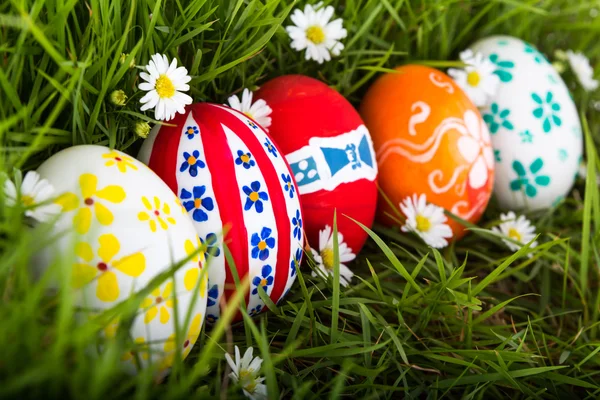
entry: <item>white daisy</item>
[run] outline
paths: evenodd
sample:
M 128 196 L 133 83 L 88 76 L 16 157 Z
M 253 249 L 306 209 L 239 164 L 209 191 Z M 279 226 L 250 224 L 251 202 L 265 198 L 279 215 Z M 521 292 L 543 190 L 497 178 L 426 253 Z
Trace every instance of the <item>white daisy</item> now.
M 319 252 L 311 248 L 311 252 L 319 270 L 325 276 L 329 275 L 333 276 L 334 272 L 333 232 L 330 226 L 326 225 L 324 230 L 319 231 Z M 340 284 L 347 286 L 350 282 L 354 274 L 344 263 L 354 260 L 356 256 L 344 241 L 342 233 L 338 232 L 338 243 L 340 267 L 339 269 L 340 275 Z M 317 272 L 313 270 L 312 274 L 313 278 L 317 276 Z
M 232 371 L 229 375 L 232 380 L 242 386 L 245 396 L 253 400 L 263 399 L 267 399 L 267 392 L 266 385 L 262 384 L 265 378 L 257 376 L 262 364 L 263 360 L 258 357 L 253 358 L 253 347 L 249 347 L 246 351 L 243 357 L 240 357 L 240 351 L 237 345 L 235 347 L 235 363 L 229 354 L 225 354 L 226 360 Z
M 55 192 L 53 186 L 45 179 L 41 179 L 40 175 L 35 171 L 29 171 L 25 176 L 19 190 L 11 180 L 5 179 L 4 190 L 6 198 L 6 204 L 13 207 L 18 201 L 26 208 L 25 215 L 34 219 L 40 222 L 48 221 L 60 213 L 61 207 L 57 204 L 49 203 L 52 199 Z
M 306 60 L 315 60 L 320 64 L 331 59 L 331 55 L 338 56 L 345 46 L 339 41 L 347 36 L 347 32 L 343 27 L 343 20 L 340 18 L 330 21 L 334 13 L 334 9 L 331 5 L 321 9 L 322 2 L 315 5 L 306 4 L 303 12 L 299 9 L 295 9 L 290 18 L 294 24 L 285 28 L 292 40 L 291 47 L 298 51 L 306 50 L 305 56 Z
M 569 49 L 566 53 L 567 58 L 571 68 L 582 86 L 586 91 L 593 91 L 597 89 L 599 85 L 599 82 L 593 78 L 594 72 L 587 57 L 581 53 L 576 53 L 570 50 Z
M 448 74 L 454 79 L 458 86 L 462 88 L 476 107 L 484 107 L 488 105 L 492 97 L 496 94 L 500 81 L 497 75 L 493 74 L 497 67 L 487 58 L 478 52 L 474 54 L 472 50 L 468 49 L 460 53 L 460 58 L 462 62 L 466 64 L 465 69 L 449 69 Z
M 428 245 L 435 248 L 442 248 L 448 246 L 448 240 L 453 234 L 450 226 L 446 224 L 447 218 L 442 207 L 427 203 L 425 194 L 422 194 L 418 197 L 414 193 L 412 197 L 408 197 L 400 204 L 400 208 L 406 217 L 405 224 L 400 228 L 404 232 L 414 232 Z
M 492 227 L 493 231 L 501 234 L 520 243 L 520 245 L 509 240 L 503 239 L 508 248 L 514 251 L 518 251 L 524 244 L 528 243 L 536 237 L 535 228 L 525 216 L 521 215 L 517 218 L 514 212 L 511 211 L 500 215 L 501 222 L 499 226 Z M 533 242 L 529 248 L 533 248 L 537 246 L 537 242 Z
M 252 101 L 253 97 L 253 93 L 246 88 L 243 91 L 241 102 L 237 95 L 233 95 L 228 98 L 228 102 L 230 107 L 243 113 L 255 121 L 266 130 L 271 124 L 271 116 L 272 110 L 268 105 L 265 100 L 261 99 L 258 100 L 253 103 Z
M 178 112 L 183 114 L 185 111 L 185 106 L 192 103 L 192 98 L 181 92 L 190 90 L 188 83 L 191 79 L 186 68 L 182 67 L 177 68 L 177 60 L 175 59 L 169 64 L 167 57 L 157 53 L 152 56 L 148 64 L 144 67 L 148 73 L 144 72 L 140 72 L 140 77 L 146 81 L 139 84 L 139 89 L 148 92 L 140 101 L 142 103 L 141 112 L 154 107 L 155 119 L 170 121 Z

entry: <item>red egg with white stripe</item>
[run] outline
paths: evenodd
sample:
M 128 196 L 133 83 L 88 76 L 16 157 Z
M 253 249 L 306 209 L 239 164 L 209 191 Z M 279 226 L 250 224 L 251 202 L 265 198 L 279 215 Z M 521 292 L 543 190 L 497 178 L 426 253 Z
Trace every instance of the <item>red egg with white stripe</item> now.
M 178 114 L 170 123 L 176 126 L 156 126 L 142 146 L 138 157 L 160 176 L 179 197 L 185 210 L 193 221 L 201 242 L 205 245 L 205 255 L 209 272 L 207 319 L 214 323 L 219 317 L 221 308 L 235 291 L 235 283 L 223 249 L 223 241 L 231 253 L 240 280 L 249 275 L 250 289 L 246 297 L 247 311 L 251 316 L 267 308 L 258 293 L 261 286 L 274 302 L 278 302 L 287 292 L 296 278 L 296 267 L 301 262 L 303 240 L 302 217 L 297 188 L 289 166 L 284 156 L 259 125 L 242 113 L 224 106 L 207 103 L 198 103 L 187 107 L 185 114 Z

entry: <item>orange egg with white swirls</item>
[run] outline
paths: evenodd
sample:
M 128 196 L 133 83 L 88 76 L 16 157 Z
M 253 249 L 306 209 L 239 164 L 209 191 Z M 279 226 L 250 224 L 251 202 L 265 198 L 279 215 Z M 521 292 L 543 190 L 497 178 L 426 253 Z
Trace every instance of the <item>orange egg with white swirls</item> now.
M 380 196 L 379 207 L 379 220 L 388 225 L 397 224 L 393 217 L 399 214 L 399 202 L 414 194 L 425 194 L 428 202 L 438 205 L 464 220 L 475 224 L 484 212 L 492 192 L 494 176 L 494 155 L 487 127 L 478 110 L 463 91 L 443 72 L 425 66 L 409 65 L 396 68 L 397 72 L 383 75 L 370 87 L 361 104 L 360 112 L 372 137 L 379 167 L 379 185 L 389 202 Z M 464 226 L 451 218 L 447 218 L 455 239 L 460 238 L 464 233 Z

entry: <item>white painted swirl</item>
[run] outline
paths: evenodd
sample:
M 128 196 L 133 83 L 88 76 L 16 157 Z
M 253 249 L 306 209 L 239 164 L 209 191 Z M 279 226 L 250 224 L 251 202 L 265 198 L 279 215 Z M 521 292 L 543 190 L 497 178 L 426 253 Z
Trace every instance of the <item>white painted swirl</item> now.
M 430 114 L 431 109 L 429 105 L 422 101 L 418 101 L 412 104 L 411 111 L 414 113 L 418 108 L 419 112 L 412 115 L 409 120 L 409 135 L 415 136 L 416 134 L 415 125 L 421 123 L 425 122 Z
M 429 77 L 432 83 L 436 86 L 441 88 L 445 90 L 450 94 L 454 93 L 454 88 L 451 83 L 447 82 L 443 82 L 438 80 L 439 76 L 437 73 L 433 72 L 431 73 L 430 73 Z

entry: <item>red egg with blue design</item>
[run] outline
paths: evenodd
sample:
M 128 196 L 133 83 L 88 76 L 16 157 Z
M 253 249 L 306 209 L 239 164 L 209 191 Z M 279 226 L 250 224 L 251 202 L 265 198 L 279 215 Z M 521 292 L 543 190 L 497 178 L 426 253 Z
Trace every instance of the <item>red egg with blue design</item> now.
M 367 226 L 372 227 L 377 201 L 377 165 L 371 137 L 360 116 L 353 106 L 339 93 L 322 82 L 303 75 L 288 75 L 276 78 L 264 84 L 255 94 L 256 98 L 265 100 L 272 110 L 269 133 L 285 155 L 290 165 L 298 187 L 304 212 L 304 226 L 309 244 L 316 250 L 319 245 L 319 232 L 324 231 L 327 225 L 332 226 L 334 211 L 337 211 L 337 225 L 345 243 L 357 255 L 367 239 L 367 233 L 353 221 L 343 216 L 348 216 Z
M 246 295 L 247 312 L 252 316 L 266 309 L 257 289 L 261 286 L 275 303 L 285 296 L 296 278 L 296 269 L 301 261 L 303 240 L 302 213 L 295 183 L 289 166 L 279 149 L 259 125 L 242 113 L 224 106 L 207 103 L 198 103 L 187 107 L 185 114 L 179 114 L 169 123 L 175 126 L 156 126 L 144 142 L 138 158 L 157 173 L 179 197 L 183 211 L 192 219 L 203 247 L 209 273 L 207 320 L 214 323 L 219 317 L 223 307 L 236 290 L 234 278 L 225 256 L 224 242 L 230 252 L 240 279 L 249 278 L 251 287 Z

